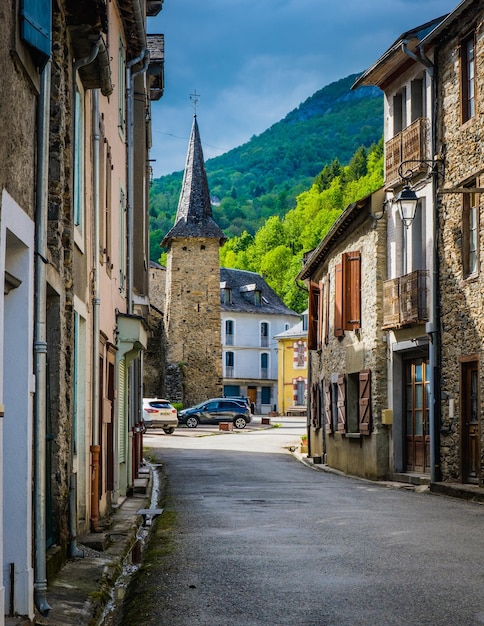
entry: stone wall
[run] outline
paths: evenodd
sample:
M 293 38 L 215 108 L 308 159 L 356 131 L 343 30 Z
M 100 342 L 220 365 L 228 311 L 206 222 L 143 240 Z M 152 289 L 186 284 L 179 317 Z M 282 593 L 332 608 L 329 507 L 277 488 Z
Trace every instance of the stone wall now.
M 8 3 L 0 9 L 0 64 L 2 68 L 2 92 L 0 100 L 0 179 L 0 190 L 5 189 L 33 220 L 34 215 L 35 195 L 35 170 L 36 160 L 35 156 L 36 140 L 36 99 L 40 86 L 36 68 L 34 67 L 27 48 L 13 33 L 18 19 L 15 15 L 15 3 Z
M 70 537 L 69 524 L 69 492 L 73 438 L 73 399 L 74 387 L 73 362 L 73 339 L 74 335 L 73 312 L 73 233 L 71 171 L 72 122 L 71 118 L 72 76 L 71 71 L 73 60 L 69 48 L 69 38 L 63 13 L 54 10 L 53 21 L 53 38 L 49 168 L 49 197 L 48 248 L 52 279 L 49 287 L 48 338 L 49 368 L 50 372 L 48 430 L 52 440 L 52 469 L 50 478 L 52 487 L 52 516 L 56 541 L 66 553 Z
M 191 238 L 173 240 L 168 254 L 166 299 L 165 306 L 165 326 L 167 338 L 167 363 L 170 374 L 166 379 L 167 393 L 172 401 L 180 398 L 184 405 L 188 406 L 222 394 L 222 356 L 221 333 L 220 295 L 219 239 Z
M 311 374 L 311 383 L 320 383 L 320 394 L 324 398 L 323 380 L 330 381 L 336 374 L 356 374 L 362 370 L 371 370 L 371 410 L 372 422 L 370 435 L 359 435 L 352 430 L 353 436 L 326 430 L 323 443 L 323 428 L 312 432 L 312 456 L 326 455 L 326 464 L 344 472 L 372 479 L 381 479 L 389 474 L 389 435 L 388 426 L 382 424 L 381 418 L 382 410 L 387 407 L 387 379 L 386 346 L 381 329 L 383 317 L 383 282 L 386 278 L 386 227 L 383 219 L 378 223 L 368 217 L 351 224 L 327 254 L 324 260 L 313 275 L 312 280 L 319 280 L 330 274 L 329 338 L 320 351 L 310 353 L 311 363 L 309 370 Z M 345 331 L 343 337 L 335 337 L 334 332 L 335 266 L 341 262 L 343 253 L 361 251 L 361 328 L 353 331 Z M 323 423 L 325 418 L 324 410 L 322 416 Z
M 464 193 L 440 195 L 440 237 L 439 241 L 442 350 L 442 363 L 441 386 L 443 393 L 442 408 L 441 455 L 443 479 L 447 481 L 465 481 L 466 477 L 462 472 L 461 450 L 464 449 L 461 408 L 461 374 L 463 361 L 482 359 L 484 332 L 483 304 L 484 284 L 482 265 L 484 258 L 484 237 L 479 237 L 480 270 L 471 276 L 465 276 L 463 262 L 463 215 Z M 445 149 L 445 176 L 440 185 L 446 187 L 462 187 L 469 184 L 484 186 L 482 140 L 484 133 L 484 117 L 481 112 L 484 99 L 484 11 L 481 3 L 475 0 L 444 35 L 438 54 L 438 150 Z M 474 29 L 476 30 L 475 46 L 476 58 L 476 116 L 464 124 L 461 123 L 460 41 Z M 484 428 L 480 426 L 480 484 L 484 484 Z M 479 415 L 483 416 L 484 396 L 481 391 L 479 398 Z M 479 368 L 479 388 L 484 389 L 484 374 Z M 481 201 L 478 219 L 482 229 L 484 215 Z

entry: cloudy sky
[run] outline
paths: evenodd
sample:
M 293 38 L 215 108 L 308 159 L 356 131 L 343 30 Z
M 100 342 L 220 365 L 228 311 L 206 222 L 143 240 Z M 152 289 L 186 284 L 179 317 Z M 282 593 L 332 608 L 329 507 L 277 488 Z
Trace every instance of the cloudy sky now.
M 152 104 L 153 147 L 151 151 L 152 164 L 155 177 L 183 169 L 194 109 L 190 94 L 199 93 L 197 113 L 205 159 L 212 158 L 242 144 L 267 129 L 319 89 L 350 74 L 364 71 L 405 31 L 449 12 L 459 4 L 458 0 L 164 0 L 163 9 L 157 17 L 148 19 L 148 32 L 165 34 L 165 93 L 161 100 Z

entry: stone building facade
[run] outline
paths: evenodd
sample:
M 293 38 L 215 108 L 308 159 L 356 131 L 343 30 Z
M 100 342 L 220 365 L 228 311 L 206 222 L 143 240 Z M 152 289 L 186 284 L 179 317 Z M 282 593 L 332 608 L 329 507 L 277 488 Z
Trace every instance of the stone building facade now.
M 443 481 L 466 483 L 484 486 L 484 429 L 482 419 L 484 408 L 484 377 L 482 366 L 484 343 L 484 319 L 482 314 L 484 301 L 484 280 L 483 276 L 484 242 L 482 231 L 484 216 L 481 193 L 484 189 L 484 157 L 482 146 L 484 131 L 484 6 L 476 0 L 462 3 L 431 37 L 438 49 L 436 60 L 438 69 L 437 97 L 438 107 L 437 137 L 439 146 L 445 151 L 445 168 L 439 182 L 441 189 L 439 212 L 440 235 L 439 240 L 439 268 L 442 348 L 441 359 L 442 414 L 440 434 L 440 451 Z
M 162 2 L 131 0 L 116 3 L 39 0 L 15 0 L 3 8 L 0 23 L 0 51 L 6 88 L 0 103 L 0 271 L 5 285 L 0 308 L 0 499 L 5 516 L 0 528 L 0 554 L 3 576 L 0 582 L 0 624 L 5 613 L 34 619 L 35 607 L 44 617 L 48 615 L 47 580 L 71 556 L 78 556 L 77 537 L 94 530 L 101 533 L 114 504 L 132 490 L 141 453 L 136 428 L 141 419 L 141 353 L 146 340 L 145 319 L 148 297 L 147 254 L 147 172 L 150 100 L 162 95 L 163 58 L 158 55 L 149 67 L 146 18 L 159 12 Z
M 222 351 L 220 327 L 220 272 L 219 249 L 226 238 L 213 219 L 209 192 L 197 120 L 195 115 L 190 139 L 185 170 L 175 224 L 165 237 L 161 245 L 167 247 L 166 293 L 164 319 L 167 345 L 166 364 L 166 395 L 173 401 L 182 402 L 186 407 L 208 398 L 222 396 Z
M 308 336 L 309 361 L 308 398 L 309 415 L 308 438 L 308 455 L 316 462 L 324 462 L 331 467 L 352 474 L 372 479 L 380 479 L 388 476 L 390 455 L 390 432 L 382 417 L 387 405 L 387 350 L 381 329 L 383 320 L 383 282 L 386 277 L 386 224 L 382 217 L 384 194 L 382 189 L 370 196 L 350 205 L 338 219 L 317 248 L 308 255 L 298 278 L 307 282 L 309 291 Z

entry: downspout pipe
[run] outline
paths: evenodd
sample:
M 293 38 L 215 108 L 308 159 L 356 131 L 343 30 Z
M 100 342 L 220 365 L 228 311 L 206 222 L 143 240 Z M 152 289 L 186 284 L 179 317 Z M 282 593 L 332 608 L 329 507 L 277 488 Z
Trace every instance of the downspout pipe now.
M 35 261 L 34 278 L 35 284 L 34 361 L 35 383 L 34 414 L 34 492 L 33 496 L 34 514 L 34 603 L 41 615 L 47 617 L 51 608 L 46 598 L 47 585 L 46 564 L 46 478 L 47 382 L 46 283 L 47 247 L 48 183 L 49 137 L 51 69 L 50 58 L 42 70 L 40 95 L 38 100 L 37 177 L 36 212 L 35 217 Z
M 431 312 L 431 320 L 426 326 L 426 331 L 429 336 L 429 364 L 430 374 L 429 379 L 431 400 L 429 411 L 430 459 L 430 476 L 431 482 L 441 481 L 440 444 L 441 405 L 440 374 L 441 370 L 440 353 L 441 348 L 440 327 L 439 272 L 439 263 L 438 244 L 439 234 L 438 187 L 437 182 L 438 173 L 432 168 L 432 202 L 433 236 L 432 261 Z M 429 60 L 421 46 L 417 49 L 420 53 L 416 54 L 408 50 L 405 41 L 402 45 L 402 51 L 408 56 L 425 67 L 426 71 L 430 78 L 431 102 L 432 110 L 431 133 L 431 144 L 432 156 L 437 154 L 436 122 L 437 118 L 436 79 L 436 64 Z
M 99 130 L 99 95 L 98 90 L 94 90 L 92 96 L 92 129 L 93 151 L 93 213 L 92 218 L 93 224 L 92 259 L 92 310 L 93 314 L 92 337 L 92 384 L 91 411 L 93 428 L 92 439 L 92 446 L 93 457 L 99 458 L 99 419 L 100 372 L 99 355 L 100 311 L 101 303 L 99 285 L 99 238 L 100 234 L 99 215 L 100 193 L 99 168 L 100 135 Z M 91 520 L 93 529 L 96 531 L 99 517 L 99 503 L 98 482 L 96 476 L 96 483 L 91 492 L 93 499 L 91 509 Z

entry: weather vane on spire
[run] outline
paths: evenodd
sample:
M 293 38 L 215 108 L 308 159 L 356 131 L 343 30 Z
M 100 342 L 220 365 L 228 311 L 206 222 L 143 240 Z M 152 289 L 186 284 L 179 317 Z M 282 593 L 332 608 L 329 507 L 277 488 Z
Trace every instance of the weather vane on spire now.
M 197 94 L 196 89 L 195 89 L 193 94 L 190 94 L 190 100 L 192 101 L 194 110 L 194 114 L 196 117 L 197 111 L 197 106 L 200 96 L 200 94 Z

